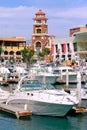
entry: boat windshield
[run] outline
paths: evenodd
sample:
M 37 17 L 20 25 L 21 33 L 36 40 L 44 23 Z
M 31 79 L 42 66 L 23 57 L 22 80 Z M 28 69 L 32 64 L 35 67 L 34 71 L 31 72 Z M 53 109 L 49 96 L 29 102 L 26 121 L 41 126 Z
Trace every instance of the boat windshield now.
M 22 82 L 20 90 L 23 91 L 34 90 L 47 89 L 56 89 L 52 86 L 54 85 L 48 84 L 43 84 L 42 82 L 42 84 L 37 81 L 39 80 L 27 80 Z
M 22 82 L 20 90 L 26 90 L 24 91 L 31 90 L 37 90 L 41 88 L 41 84 L 36 80 L 27 80 Z

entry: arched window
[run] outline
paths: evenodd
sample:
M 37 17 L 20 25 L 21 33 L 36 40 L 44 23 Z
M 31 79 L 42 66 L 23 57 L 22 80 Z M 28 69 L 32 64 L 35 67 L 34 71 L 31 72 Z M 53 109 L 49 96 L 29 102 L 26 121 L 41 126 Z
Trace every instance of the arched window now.
M 22 52 L 18 51 L 17 50 L 16 55 L 21 55 L 21 53 Z
M 41 47 L 41 43 L 39 42 L 37 42 L 36 45 L 36 47 Z
M 12 55 L 15 53 L 12 51 L 11 50 L 9 54 Z
M 4 55 L 8 55 L 8 51 L 6 51 L 5 50 Z
M 41 33 L 41 29 L 37 29 L 37 33 Z
M 36 50 L 38 54 L 41 50 L 41 44 L 42 43 L 38 42 L 36 44 Z

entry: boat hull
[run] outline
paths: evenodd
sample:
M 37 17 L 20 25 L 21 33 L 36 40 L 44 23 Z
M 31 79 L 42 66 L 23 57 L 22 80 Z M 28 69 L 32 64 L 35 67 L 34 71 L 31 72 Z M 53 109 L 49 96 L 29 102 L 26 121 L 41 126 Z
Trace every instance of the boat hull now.
M 36 115 L 40 115 L 55 116 L 62 117 L 66 116 L 66 115 L 69 111 L 70 110 L 72 109 L 73 105 L 70 105 L 66 104 L 68 105 L 64 104 L 66 105 L 59 103 L 61 104 L 51 103 L 38 101 L 32 100 L 16 99 L 18 100 L 13 100 L 9 102 L 9 104 L 14 105 L 18 107 L 20 107 L 26 109 L 30 111 L 32 111 L 32 113 Z

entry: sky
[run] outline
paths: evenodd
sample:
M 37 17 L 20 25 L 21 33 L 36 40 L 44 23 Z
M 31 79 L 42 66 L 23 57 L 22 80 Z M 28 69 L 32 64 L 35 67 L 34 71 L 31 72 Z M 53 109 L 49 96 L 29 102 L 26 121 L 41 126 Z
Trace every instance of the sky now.
M 48 19 L 47 23 L 48 25 L 48 34 L 51 35 L 55 35 L 57 39 L 58 38 L 62 38 L 69 37 L 69 29 L 75 27 L 85 26 L 87 23 L 87 0 L 0 0 L 0 37 L 25 37 L 26 40 L 30 40 L 33 32 L 33 26 L 34 22 L 33 19 L 40 8 L 45 14 Z

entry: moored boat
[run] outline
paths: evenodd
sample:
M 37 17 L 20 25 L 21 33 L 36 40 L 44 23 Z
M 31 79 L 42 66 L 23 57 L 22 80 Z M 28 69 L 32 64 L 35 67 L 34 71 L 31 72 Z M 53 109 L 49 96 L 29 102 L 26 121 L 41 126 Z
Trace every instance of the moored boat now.
M 0 86 L 0 102 L 6 101 L 10 94 L 10 92 L 5 90 L 3 90 Z
M 30 111 L 32 111 L 33 114 L 38 115 L 56 116 L 62 117 L 66 116 L 66 115 L 72 108 L 72 107 L 78 103 L 78 100 L 74 97 L 67 93 L 62 90 L 57 90 L 52 88 L 48 86 L 48 88 L 47 89 L 46 84 L 42 84 L 37 81 L 39 80 L 33 79 L 32 81 L 31 77 L 25 76 L 23 77 L 22 77 L 18 84 L 16 89 L 15 90 L 9 97 L 10 98 L 8 98 L 6 103 L 9 104 L 17 106 L 25 109 L 25 108 Z M 48 89 L 49 88 L 51 89 Z
M 56 82 L 62 84 L 66 83 L 66 75 L 68 75 L 69 79 L 69 83 L 73 84 L 77 83 L 77 72 L 74 71 L 72 67 L 66 66 L 59 66 L 54 68 L 53 67 L 53 72 L 54 74 L 58 74 L 61 76 L 59 77 L 58 77 Z

